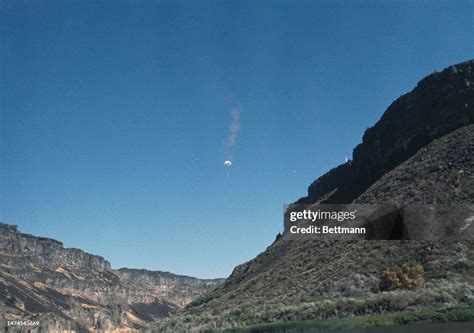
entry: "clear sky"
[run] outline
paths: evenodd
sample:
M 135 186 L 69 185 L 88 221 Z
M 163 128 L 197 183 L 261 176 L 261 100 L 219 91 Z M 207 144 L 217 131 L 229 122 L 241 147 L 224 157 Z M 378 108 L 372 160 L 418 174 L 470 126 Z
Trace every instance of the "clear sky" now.
M 262 252 L 282 229 L 282 206 L 299 198 L 316 177 L 350 157 L 364 130 L 376 122 L 393 99 L 412 89 L 423 76 L 473 57 L 473 1 L 180 1 L 176 2 L 160 1 L 0 1 L 1 57 L 0 105 L 1 109 L 0 220 L 17 225 L 24 232 L 55 238 L 70 246 L 106 257 L 114 267 L 146 268 L 202 277 L 222 277 L 231 273 L 233 267 Z M 228 171 L 222 162 L 231 154 L 233 165 Z M 234 109 L 233 135 L 230 129 Z

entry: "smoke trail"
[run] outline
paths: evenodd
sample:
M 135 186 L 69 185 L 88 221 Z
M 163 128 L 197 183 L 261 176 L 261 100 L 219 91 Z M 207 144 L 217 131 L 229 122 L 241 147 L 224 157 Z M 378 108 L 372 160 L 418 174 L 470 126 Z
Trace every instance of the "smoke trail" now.
M 236 143 L 238 134 L 240 130 L 240 117 L 241 109 L 238 107 L 236 107 L 232 109 L 230 113 L 232 120 L 231 124 L 229 128 L 229 136 L 227 142 L 227 147 L 229 148 L 229 152 Z
M 230 112 L 231 118 L 232 120 L 230 125 L 229 130 L 228 138 L 226 142 L 227 150 L 227 159 L 223 162 L 227 170 L 227 176 L 229 176 L 229 169 L 232 164 L 232 148 L 236 143 L 238 134 L 240 130 L 240 117 L 241 111 L 240 107 L 234 107 Z

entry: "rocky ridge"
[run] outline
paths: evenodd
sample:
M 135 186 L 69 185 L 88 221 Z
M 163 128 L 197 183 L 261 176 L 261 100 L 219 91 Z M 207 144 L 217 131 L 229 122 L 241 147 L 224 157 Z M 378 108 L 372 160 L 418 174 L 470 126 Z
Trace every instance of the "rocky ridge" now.
M 421 148 L 432 141 L 461 127 L 474 123 L 474 61 L 470 60 L 447 68 L 440 72 L 436 72 L 421 80 L 413 90 L 395 100 L 387 109 L 379 121 L 372 127 L 366 130 L 363 136 L 361 144 L 357 145 L 353 151 L 353 161 L 340 165 L 318 178 L 308 187 L 308 195 L 298 200 L 297 203 L 313 203 L 317 202 L 336 203 L 348 203 L 354 200 L 383 175 L 406 160 Z

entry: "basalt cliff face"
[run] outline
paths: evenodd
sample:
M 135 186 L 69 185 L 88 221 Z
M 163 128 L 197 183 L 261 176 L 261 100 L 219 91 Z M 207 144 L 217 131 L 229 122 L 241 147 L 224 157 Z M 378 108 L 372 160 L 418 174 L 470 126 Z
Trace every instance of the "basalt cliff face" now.
M 354 200 L 383 175 L 406 160 L 422 147 L 434 140 L 461 127 L 474 123 L 474 62 L 473 60 L 451 66 L 440 72 L 436 72 L 421 80 L 412 91 L 398 98 L 390 105 L 381 118 L 374 126 L 366 130 L 363 136 L 362 141 L 353 151 L 353 160 L 337 167 L 315 180 L 309 187 L 307 196 L 298 200 L 298 203 L 314 203 L 320 201 L 328 203 L 348 203 Z
M 150 322 L 159 320 L 176 312 L 198 296 L 219 284 L 221 280 L 205 280 L 163 272 L 142 270 L 125 269 L 113 270 L 108 262 L 102 257 L 86 253 L 78 249 L 65 248 L 62 243 L 52 239 L 37 237 L 19 232 L 15 226 L 0 223 L 0 320 L 41 320 L 43 331 L 50 332 L 58 332 L 68 328 L 77 331 L 132 331 L 146 328 Z
M 151 271 L 140 269 L 134 269 L 122 268 L 114 271 L 124 285 L 130 290 L 128 298 L 128 302 L 137 306 L 137 304 L 149 303 L 153 301 L 153 296 L 162 298 L 180 308 L 184 307 L 203 293 L 203 291 L 211 289 L 220 283 L 224 279 L 199 279 L 187 276 L 181 276 L 166 272 Z
M 474 241 L 410 240 L 402 236 L 394 240 L 327 240 L 319 238 L 294 240 L 286 231 L 262 253 L 252 260 L 236 267 L 230 277 L 220 286 L 191 303 L 182 313 L 161 323 L 157 331 L 177 331 L 223 329 L 268 323 L 374 315 L 403 311 L 468 307 L 474 306 Z M 376 124 L 365 132 L 362 143 L 355 148 L 353 160 L 334 168 L 311 184 L 307 196 L 296 202 L 317 205 L 322 203 L 353 204 L 370 204 L 393 203 L 398 207 L 405 205 L 474 205 L 474 60 L 447 68 L 439 73 L 435 73 L 420 81 L 413 91 L 402 96 L 391 105 Z M 409 283 L 394 282 L 405 270 L 410 277 Z M 428 215 L 415 217 L 428 225 L 432 222 Z M 468 228 L 474 221 L 474 216 L 463 221 Z M 393 284 L 387 288 L 387 279 Z

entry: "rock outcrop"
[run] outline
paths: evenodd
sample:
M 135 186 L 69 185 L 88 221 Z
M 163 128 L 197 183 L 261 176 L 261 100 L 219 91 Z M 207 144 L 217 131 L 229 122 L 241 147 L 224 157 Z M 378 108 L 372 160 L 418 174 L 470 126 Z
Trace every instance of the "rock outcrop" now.
M 185 306 L 202 294 L 206 290 L 211 289 L 219 283 L 220 279 L 199 279 L 192 277 L 172 274 L 167 272 L 151 271 L 140 269 L 133 269 L 123 268 L 113 272 L 121 279 L 119 280 L 129 289 L 128 298 L 128 303 L 148 303 L 154 300 L 149 298 L 154 296 L 164 299 L 173 304 L 181 308 Z
M 412 91 L 400 97 L 391 104 L 377 123 L 365 131 L 361 143 L 353 151 L 353 160 L 337 167 L 315 180 L 309 187 L 307 196 L 298 200 L 297 203 L 314 203 L 320 201 L 328 203 L 349 203 L 355 199 L 384 174 L 406 160 L 422 147 L 434 140 L 459 128 L 474 123 L 474 60 L 448 67 L 441 72 L 436 72 L 421 80 Z
M 79 249 L 69 248 L 65 248 L 61 242 L 50 238 L 38 237 L 18 232 L 17 226 L 0 223 L 0 233 L 1 237 L 0 248 L 0 252 L 15 254 L 24 257 L 30 257 L 35 258 L 38 264 L 50 266 L 59 266 L 64 265 L 72 269 L 81 270 L 93 270 L 101 272 L 112 270 L 110 264 L 103 258 L 99 256 L 88 254 Z

